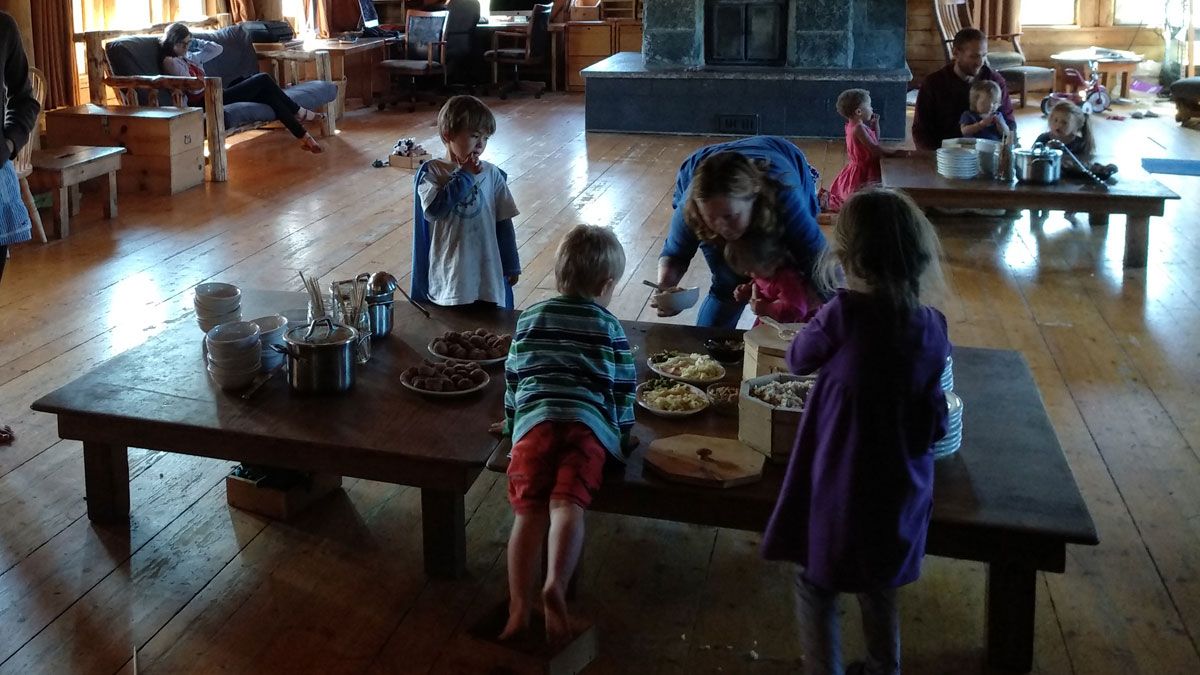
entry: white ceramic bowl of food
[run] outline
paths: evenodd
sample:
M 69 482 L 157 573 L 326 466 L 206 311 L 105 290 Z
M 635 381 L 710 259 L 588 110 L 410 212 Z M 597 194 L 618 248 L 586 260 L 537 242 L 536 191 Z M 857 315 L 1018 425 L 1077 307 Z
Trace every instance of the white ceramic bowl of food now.
M 235 356 L 243 352 L 251 350 L 257 352 L 260 348 L 259 336 L 260 332 L 259 326 L 251 322 L 240 321 L 218 325 L 207 332 L 206 341 L 209 355 L 219 359 L 228 356 Z
M 241 290 L 231 284 L 216 282 L 202 283 L 195 287 L 193 303 L 197 310 L 213 315 L 226 314 L 238 308 L 241 303 Z
M 696 305 L 699 299 L 699 287 L 690 287 L 665 292 L 657 291 L 653 294 L 658 309 L 670 313 L 676 313 L 684 311 Z

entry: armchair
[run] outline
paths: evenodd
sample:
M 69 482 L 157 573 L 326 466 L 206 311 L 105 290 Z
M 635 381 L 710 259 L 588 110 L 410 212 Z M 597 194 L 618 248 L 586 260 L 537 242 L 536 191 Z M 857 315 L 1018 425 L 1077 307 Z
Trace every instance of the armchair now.
M 337 85 L 333 81 L 329 52 L 280 51 L 257 54 L 241 26 L 232 26 L 212 32 L 195 32 L 196 37 L 220 43 L 223 48 L 222 54 L 206 64 L 207 75 L 201 84 L 196 78 L 160 75 L 157 61 L 158 37 L 143 35 L 125 36 L 112 41 L 104 46 L 103 83 L 113 88 L 121 105 L 146 106 L 169 105 L 187 107 L 187 91 L 203 88 L 205 93 L 205 131 L 209 152 L 210 181 L 228 181 L 226 138 L 238 132 L 261 127 L 274 121 L 276 117 L 270 107 L 260 103 L 246 102 L 224 104 L 223 92 L 226 85 L 259 72 L 258 60 L 261 56 L 272 60 L 276 72 L 280 63 L 297 64 L 314 61 L 317 79 L 286 86 L 284 92 L 304 108 L 325 112 L 325 118 L 319 123 L 322 136 L 332 136 L 336 130 Z
M 514 91 L 530 91 L 539 99 L 546 86 L 544 82 L 522 82 L 520 78 L 519 67 L 539 65 L 545 62 L 549 41 L 549 23 L 553 4 L 534 5 L 533 13 L 526 31 L 498 31 L 493 34 L 492 49 L 484 53 L 485 60 L 493 64 L 493 72 L 496 73 L 498 64 L 512 65 L 513 80 L 501 86 L 499 93 L 500 99 L 505 99 L 508 93 Z M 521 47 L 499 48 L 499 38 L 519 39 L 525 43 Z
M 446 32 L 450 11 L 425 11 L 409 10 L 406 16 L 406 32 L 401 36 L 399 47 L 402 58 L 384 60 L 378 65 L 388 77 L 388 92 L 377 106 L 382 111 L 388 103 L 396 104 L 404 93 L 408 94 L 410 112 L 414 111 L 417 97 L 417 77 L 441 77 L 443 86 L 447 83 L 446 54 Z M 407 84 L 406 90 L 399 88 L 402 82 Z
M 1011 44 L 1011 50 L 989 52 L 987 59 L 988 65 L 1003 76 L 1009 87 L 1010 93 L 1019 93 L 1021 107 L 1026 106 L 1028 91 L 1052 91 L 1054 82 L 1054 69 L 1027 65 L 1020 43 L 1021 33 L 987 35 L 989 41 L 1003 41 Z M 970 0 L 933 0 L 934 11 L 945 57 L 948 62 L 952 60 L 952 44 L 954 35 L 964 28 L 974 27 L 973 8 Z

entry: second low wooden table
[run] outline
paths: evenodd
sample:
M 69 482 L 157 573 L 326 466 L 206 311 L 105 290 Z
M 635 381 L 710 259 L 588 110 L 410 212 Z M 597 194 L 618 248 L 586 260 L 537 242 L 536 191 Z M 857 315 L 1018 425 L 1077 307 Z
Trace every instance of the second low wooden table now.
M 103 184 L 105 199 L 103 206 L 104 217 L 111 219 L 117 217 L 117 173 L 121 167 L 121 155 L 127 151 L 121 147 L 111 147 L 68 146 L 51 150 L 34 151 L 32 156 L 33 172 L 28 179 L 32 190 L 53 190 L 52 238 L 64 238 L 69 235 L 69 218 L 79 212 L 80 184 L 96 178 L 107 177 Z

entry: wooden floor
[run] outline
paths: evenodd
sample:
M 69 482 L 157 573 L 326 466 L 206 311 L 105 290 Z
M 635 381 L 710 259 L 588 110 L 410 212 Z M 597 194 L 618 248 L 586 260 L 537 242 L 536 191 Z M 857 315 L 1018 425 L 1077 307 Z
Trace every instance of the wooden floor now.
M 0 420 L 12 425 L 19 439 L 0 451 L 0 673 L 425 673 L 445 664 L 448 641 L 467 619 L 504 597 L 504 546 L 510 519 L 504 480 L 486 472 L 468 495 L 469 579 L 453 583 L 428 581 L 421 573 L 419 494 L 414 489 L 348 479 L 343 493 L 289 525 L 270 522 L 226 507 L 222 462 L 131 449 L 132 529 L 129 534 L 93 528 L 85 516 L 80 446 L 58 439 L 53 418 L 28 411 L 31 400 L 178 321 L 191 322 L 189 288 L 212 278 L 248 287 L 298 289 L 297 268 L 332 278 L 381 269 L 408 274 L 412 212 L 411 172 L 369 166 L 401 136 L 438 148 L 433 113 L 355 111 L 319 158 L 305 154 L 281 131 L 239 136 L 230 153 L 230 183 L 205 185 L 169 199 L 121 195 L 119 220 L 104 221 L 96 195 L 85 195 L 83 212 L 67 241 L 16 247 L 0 290 Z M 1031 364 L 1054 425 L 1103 540 L 1099 547 L 1069 549 L 1066 574 L 1039 576 L 1035 673 L 1183 674 L 1200 672 L 1200 207 L 1199 179 L 1167 176 L 1160 179 L 1185 197 L 1152 223 L 1148 269 L 1122 273 L 1123 218 L 1094 229 L 1054 214 L 1041 228 L 976 219 L 940 223 L 951 290 L 943 304 L 955 344 L 1018 349 Z M 760 561 L 751 534 L 592 513 L 578 608 L 598 621 L 603 654 L 588 673 L 791 673 L 800 665 L 787 566 Z M 552 256 L 557 237 L 576 221 L 612 225 L 626 247 L 630 265 L 612 308 L 622 319 L 649 318 L 642 278 L 651 278 L 667 223 L 675 169 L 687 154 L 713 138 L 584 134 L 581 97 L 550 94 L 541 100 L 495 101 L 500 128 L 485 156 L 505 169 L 522 212 L 517 225 L 525 271 L 517 290 L 521 306 L 552 294 Z M 984 574 L 980 565 L 930 558 L 920 581 L 902 592 L 905 671 L 918 674 L 983 672 Z M 1200 157 L 1200 132 L 1179 129 L 1167 119 L 1096 123 L 1101 145 L 1130 167 L 1142 156 Z M 843 162 L 841 142 L 801 142 L 828 182 Z M 861 653 L 854 603 L 848 602 L 845 642 L 850 656 Z M 1027 138 L 1045 123 L 1031 113 L 1020 121 Z M 705 272 L 699 259 L 690 273 L 699 284 Z

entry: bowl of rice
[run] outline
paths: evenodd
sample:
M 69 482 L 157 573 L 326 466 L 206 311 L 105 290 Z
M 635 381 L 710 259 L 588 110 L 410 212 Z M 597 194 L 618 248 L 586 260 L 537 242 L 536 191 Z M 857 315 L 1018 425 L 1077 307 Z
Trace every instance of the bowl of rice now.
M 654 414 L 664 417 L 686 417 L 700 413 L 709 406 L 710 401 L 706 393 L 694 386 L 681 382 L 663 378 L 656 378 L 640 384 L 636 390 L 636 400 L 639 406 Z

